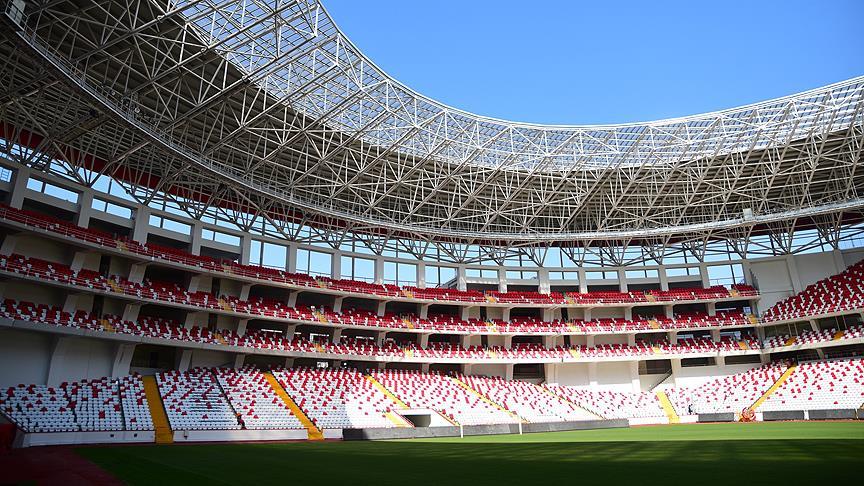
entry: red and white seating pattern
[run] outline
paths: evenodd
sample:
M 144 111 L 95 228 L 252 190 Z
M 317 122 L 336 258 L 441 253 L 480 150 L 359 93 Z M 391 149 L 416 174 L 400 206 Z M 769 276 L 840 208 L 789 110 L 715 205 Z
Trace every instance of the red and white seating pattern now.
M 143 388 L 140 377 L 134 375 L 118 379 L 103 378 L 70 383 L 65 382 L 56 387 L 41 385 L 20 385 L 9 388 L 0 395 L 0 411 L 26 432 L 56 432 L 142 430 L 153 430 L 152 422 L 146 401 L 143 397 Z
M 486 401 L 478 394 L 465 389 L 450 377 L 435 373 L 425 373 L 414 371 L 390 370 L 381 370 L 370 372 L 381 384 L 391 391 L 412 409 L 432 409 L 462 425 L 480 425 L 510 423 L 517 423 L 518 419 Z
M 806 362 L 800 364 L 783 384 L 759 407 L 758 411 L 840 409 L 860 408 L 864 403 L 864 358 Z
M 607 419 L 654 418 L 661 418 L 666 416 L 655 393 L 649 392 L 632 393 L 607 390 L 590 390 L 583 387 L 567 386 L 548 384 L 546 387 L 552 392 L 581 407 Z
M 61 385 L 65 390 L 75 414 L 77 423 L 82 431 L 124 430 L 125 425 L 123 419 L 118 384 L 116 380 L 104 378 L 98 380 L 75 382 Z
M 72 223 L 31 211 L 16 209 L 0 203 L 0 218 L 59 235 L 117 250 L 127 251 L 149 259 L 166 261 L 203 269 L 208 271 L 225 273 L 297 286 L 332 289 L 346 292 L 387 297 L 406 297 L 436 301 L 469 302 L 494 302 L 520 304 L 628 304 L 653 301 L 666 302 L 725 299 L 732 297 L 757 295 L 754 288 L 744 285 L 734 285 L 731 290 L 721 286 L 707 288 L 672 289 L 665 291 L 655 290 L 648 293 L 640 292 L 613 292 L 569 293 L 563 294 L 555 292 L 544 294 L 537 292 L 516 291 L 503 293 L 497 292 L 460 291 L 455 289 L 424 289 L 386 285 L 344 279 L 340 280 L 294 273 L 259 266 L 243 265 L 233 261 L 222 261 L 204 256 L 197 256 L 182 250 L 158 245 L 152 243 L 142 244 L 125 237 L 118 237 L 98 230 L 82 228 Z
M 857 325 L 844 330 L 840 335 L 836 329 L 824 329 L 819 331 L 807 330 L 803 331 L 792 341 L 792 336 L 787 334 L 783 335 L 772 336 L 764 341 L 764 348 L 774 348 L 795 345 L 804 345 L 843 339 L 854 339 L 864 337 L 864 325 Z
M 160 373 L 156 375 L 160 393 L 172 430 L 228 430 L 241 428 L 235 413 L 214 377 L 212 370 L 205 368 L 194 368 L 187 372 L 171 371 Z
M 596 416 L 585 410 L 575 406 L 571 403 L 533 383 L 518 381 L 509 381 L 499 377 L 470 376 L 462 375 L 460 379 L 496 403 L 513 412 L 529 422 L 554 422 L 588 420 L 596 419 Z
M 0 398 L 0 406 L 7 417 L 22 429 L 28 432 L 68 432 L 80 430 L 71 404 L 65 390 L 61 387 L 50 387 L 43 385 L 32 385 L 26 386 L 22 384 L 6 390 Z
M 675 407 L 679 415 L 686 415 L 692 407 L 693 414 L 739 412 L 751 406 L 777 381 L 788 367 L 785 363 L 771 363 L 739 373 L 712 380 L 700 386 L 688 388 L 680 387 L 667 390 L 667 395 Z
M 276 393 L 261 372 L 253 368 L 245 367 L 241 369 L 217 368 L 214 371 L 219 382 L 233 408 L 239 415 L 243 428 L 252 430 L 303 429 L 304 427 L 299 420 Z
M 120 378 L 118 385 L 120 399 L 122 406 L 126 430 L 138 431 L 147 430 L 154 430 L 149 408 L 142 380 L 139 375 L 131 375 Z
M 396 408 L 396 404 L 382 392 L 373 386 L 364 375 L 353 369 L 327 369 L 296 368 L 274 371 L 274 375 L 286 391 L 316 426 L 322 429 L 357 428 L 380 428 L 393 427 L 394 423 L 387 419 L 385 414 Z
M 801 319 L 827 314 L 864 308 L 864 260 L 851 266 L 841 273 L 819 281 L 807 287 L 801 292 L 779 302 L 763 313 L 763 320 L 767 322 Z

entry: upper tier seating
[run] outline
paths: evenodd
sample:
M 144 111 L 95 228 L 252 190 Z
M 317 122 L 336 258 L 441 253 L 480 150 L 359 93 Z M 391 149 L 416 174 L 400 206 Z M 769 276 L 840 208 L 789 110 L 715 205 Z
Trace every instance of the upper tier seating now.
M 327 369 L 296 368 L 274 371 L 274 375 L 286 391 L 310 419 L 321 429 L 346 428 L 372 428 L 393 427 L 394 423 L 387 419 L 385 414 L 396 408 L 395 403 L 382 392 L 376 388 L 359 372 L 353 369 Z
M 827 361 L 802 362 L 790 376 L 762 405 L 757 411 L 840 409 L 861 408 L 864 404 L 864 359 L 842 359 Z
M 245 367 L 241 369 L 216 368 L 215 373 L 218 380 L 233 408 L 239 415 L 239 419 L 245 429 L 262 429 L 266 430 L 287 429 L 304 429 L 298 418 L 292 414 L 289 408 L 275 392 L 262 373 L 254 368 Z
M 431 409 L 438 412 L 461 425 L 478 425 L 508 423 L 517 423 L 518 419 L 484 400 L 479 394 L 465 389 L 450 377 L 434 373 L 425 373 L 414 371 L 390 370 L 378 370 L 371 373 L 380 383 L 392 392 L 412 409 Z
M 215 430 L 240 429 L 241 427 L 235 412 L 215 379 L 211 370 L 206 368 L 194 368 L 187 372 L 171 371 L 160 373 L 156 375 L 160 393 L 172 430 Z
M 694 414 L 739 412 L 751 406 L 776 382 L 788 367 L 785 363 L 771 363 L 739 373 L 709 381 L 697 387 L 689 388 L 673 388 L 666 392 L 675 407 L 679 415 L 687 415 L 691 409 Z
M 115 236 L 98 230 L 83 228 L 72 223 L 35 212 L 16 209 L 0 203 L 0 218 L 34 228 L 108 248 L 125 251 L 153 260 L 160 260 L 202 269 L 297 286 L 336 290 L 359 294 L 366 294 L 392 298 L 399 297 L 439 301 L 466 302 L 492 302 L 522 304 L 629 304 L 647 302 L 670 302 L 690 300 L 709 300 L 758 295 L 754 288 L 744 285 L 735 285 L 730 289 L 720 286 L 708 288 L 671 289 L 667 291 L 655 290 L 648 292 L 615 292 L 603 291 L 584 294 L 572 292 L 564 294 L 515 291 L 509 292 L 493 292 L 463 291 L 452 289 L 405 287 L 343 279 L 334 279 L 294 273 L 260 266 L 244 265 L 228 260 L 221 261 L 205 256 L 198 256 L 182 250 L 152 243 L 142 244 L 126 237 Z
M 801 319 L 821 315 L 858 309 L 864 307 L 864 260 L 851 266 L 841 273 L 819 281 L 807 287 L 801 292 L 779 302 L 764 312 L 763 319 L 768 322 Z
M 611 419 L 646 418 L 661 418 L 666 416 L 656 394 L 652 392 L 643 392 L 637 393 L 606 390 L 591 390 L 583 387 L 565 386 L 554 384 L 545 385 L 549 390 L 571 402 L 604 418 Z
M 507 381 L 500 377 L 467 376 L 463 374 L 460 379 L 496 403 L 511 411 L 515 412 L 518 416 L 530 422 L 551 422 L 589 420 L 596 419 L 594 415 L 551 393 L 539 386 L 531 383 L 519 381 Z

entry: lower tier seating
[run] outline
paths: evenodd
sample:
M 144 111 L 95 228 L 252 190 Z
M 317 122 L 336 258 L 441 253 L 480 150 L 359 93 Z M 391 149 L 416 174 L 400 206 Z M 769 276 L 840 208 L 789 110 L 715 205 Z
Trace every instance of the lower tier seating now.
M 196 368 L 185 372 L 172 371 L 160 373 L 156 375 L 160 393 L 172 430 L 228 430 L 241 428 L 238 417 L 215 378 L 212 370 L 205 368 Z
M 364 375 L 354 369 L 341 369 L 335 370 L 325 369 L 296 368 L 274 371 L 274 375 L 286 391 L 316 426 L 322 429 L 355 428 L 378 428 L 393 427 L 394 423 L 384 415 L 396 408 L 396 404 L 381 391 L 374 387 Z
M 751 369 L 744 372 L 727 376 L 709 381 L 699 386 L 690 388 L 674 388 L 666 392 L 679 415 L 714 413 L 740 412 L 744 409 L 751 406 L 777 381 L 788 367 L 785 362 L 768 364 Z
M 40 385 L 19 385 L 6 389 L 0 396 L 0 411 L 26 432 L 127 431 L 154 430 L 140 376 L 134 375 L 118 379 L 106 378 L 61 384 L 55 387 Z
M 549 390 L 569 401 L 606 419 L 653 418 L 658 418 L 666 416 L 655 393 L 651 392 L 630 393 L 626 392 L 601 390 L 591 390 L 579 387 L 552 385 L 546 385 Z
M 485 400 L 478 392 L 469 390 L 461 386 L 451 377 L 435 373 L 425 373 L 414 371 L 388 370 L 372 371 L 371 375 L 413 409 L 432 409 L 461 425 L 481 425 L 507 423 L 518 423 L 518 418 Z
M 864 406 L 864 359 L 837 359 L 839 360 L 805 362 L 799 365 L 784 383 L 771 395 L 767 399 L 758 410 L 763 411 L 836 409 L 841 408 L 859 408 Z
M 529 422 L 551 422 L 589 420 L 596 419 L 595 415 L 569 402 L 539 386 L 528 382 L 505 380 L 499 377 L 468 376 L 462 375 L 460 379 L 496 403 L 513 412 Z
M 299 420 L 276 394 L 262 373 L 254 368 L 245 367 L 241 369 L 219 368 L 214 370 L 219 383 L 234 410 L 235 410 L 243 428 L 248 429 L 275 430 L 280 429 L 300 429 L 304 428 Z

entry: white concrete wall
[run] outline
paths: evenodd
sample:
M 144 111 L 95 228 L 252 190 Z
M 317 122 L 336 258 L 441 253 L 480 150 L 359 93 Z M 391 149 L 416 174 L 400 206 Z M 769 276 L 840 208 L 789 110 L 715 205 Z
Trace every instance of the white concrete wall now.
M 58 384 L 64 381 L 78 381 L 82 379 L 100 378 L 110 376 L 114 360 L 116 344 L 109 341 L 85 338 L 66 338 L 68 342 L 65 352 L 53 365 L 54 373 L 54 378 L 50 384 Z
M 43 333 L 27 332 L 5 329 L 0 329 L 0 390 L 19 384 L 45 384 L 47 379 L 52 345 L 52 335 Z
M 504 378 L 506 374 L 506 369 L 507 365 L 501 364 L 474 364 L 471 368 L 471 375 L 495 376 Z
M 759 362 L 754 364 L 741 364 L 722 366 L 711 366 L 685 367 L 681 368 L 679 372 L 675 373 L 675 387 L 693 387 L 698 386 L 715 379 L 725 376 L 744 372 L 752 368 L 760 366 Z

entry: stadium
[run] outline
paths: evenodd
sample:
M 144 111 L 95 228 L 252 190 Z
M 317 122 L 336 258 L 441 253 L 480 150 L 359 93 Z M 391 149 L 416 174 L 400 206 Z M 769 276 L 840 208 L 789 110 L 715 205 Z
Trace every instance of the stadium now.
M 642 123 L 561 126 L 518 123 L 476 115 L 425 97 L 386 74 L 345 36 L 319 1 L 113 0 L 4 1 L 0 59 L 0 484 L 74 477 L 82 483 L 276 482 L 280 477 L 319 483 L 506 484 L 571 479 L 680 484 L 759 477 L 760 482 L 849 479 L 864 450 L 864 193 L 864 77 L 724 111 Z

